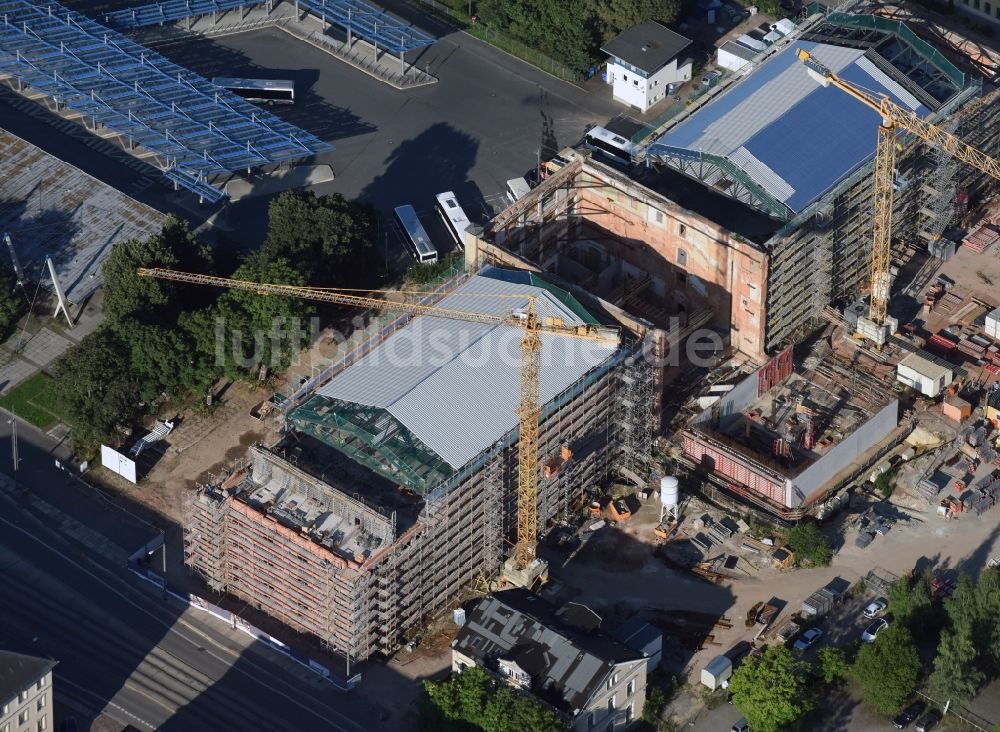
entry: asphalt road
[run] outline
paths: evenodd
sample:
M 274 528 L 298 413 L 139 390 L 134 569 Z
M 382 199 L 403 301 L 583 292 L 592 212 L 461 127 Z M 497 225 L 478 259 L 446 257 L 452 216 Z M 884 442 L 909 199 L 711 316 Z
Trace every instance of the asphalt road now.
M 18 484 L 30 490 L 22 495 L 5 480 L 0 488 L 0 564 L 4 601 L 0 607 L 0 648 L 55 658 L 55 701 L 60 712 L 88 722 L 103 712 L 119 722 L 147 730 L 337 730 L 357 732 L 380 729 L 370 705 L 352 694 L 343 694 L 305 669 L 209 616 L 200 616 L 173 600 L 165 602 L 156 589 L 132 576 L 124 567 L 125 557 L 158 531 L 82 491 L 72 478 L 56 469 L 48 442 L 20 423 Z M 0 473 L 12 475 L 10 428 L 5 414 L 0 423 Z

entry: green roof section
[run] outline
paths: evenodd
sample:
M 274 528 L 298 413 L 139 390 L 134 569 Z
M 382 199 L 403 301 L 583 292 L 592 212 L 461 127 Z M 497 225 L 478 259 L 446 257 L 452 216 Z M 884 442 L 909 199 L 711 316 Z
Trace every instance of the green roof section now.
M 296 429 L 317 439 L 338 450 L 377 473 L 423 495 L 456 471 L 385 409 L 358 404 L 316 394 L 304 404 L 290 412 L 289 419 Z
M 514 270 L 492 267 L 486 271 L 480 272 L 480 276 L 484 276 L 493 279 L 514 283 L 530 285 L 547 291 L 557 300 L 568 308 L 586 324 L 595 325 L 600 325 L 599 321 L 582 305 L 576 297 L 569 292 L 551 283 L 535 272 L 520 270 Z

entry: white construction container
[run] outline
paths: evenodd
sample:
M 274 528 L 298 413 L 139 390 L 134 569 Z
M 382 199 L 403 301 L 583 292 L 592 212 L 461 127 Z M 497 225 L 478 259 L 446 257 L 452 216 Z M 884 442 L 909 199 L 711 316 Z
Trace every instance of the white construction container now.
M 701 672 L 701 683 L 711 690 L 718 688 L 732 676 L 733 669 L 731 660 L 726 655 L 719 655 L 706 665 Z
M 897 366 L 897 380 L 929 397 L 936 397 L 952 383 L 954 376 L 952 369 L 923 357 L 916 353 L 911 353 L 899 362 Z
M 985 315 L 985 330 L 987 335 L 995 340 L 1000 340 L 1000 306 Z

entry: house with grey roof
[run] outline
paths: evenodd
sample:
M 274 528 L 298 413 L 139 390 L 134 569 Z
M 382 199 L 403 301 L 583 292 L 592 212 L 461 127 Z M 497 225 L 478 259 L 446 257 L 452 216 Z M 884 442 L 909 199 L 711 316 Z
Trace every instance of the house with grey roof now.
M 625 729 L 640 716 L 645 699 L 647 663 L 644 655 L 595 628 L 592 623 L 579 624 L 581 606 L 577 604 L 568 613 L 527 590 L 519 588 L 494 593 L 477 601 L 466 613 L 466 620 L 452 645 L 452 671 L 459 672 L 470 666 L 484 667 L 512 685 L 530 692 L 565 716 L 576 730 L 610 732 Z M 597 615 L 587 608 L 591 617 Z
M 644 112 L 668 96 L 672 88 L 690 80 L 692 75 L 693 61 L 688 51 L 691 40 L 654 21 L 648 21 L 629 28 L 603 46 L 601 50 L 608 55 L 605 80 L 612 86 L 614 99 L 623 102 Z
M 0 651 L 0 730 L 15 732 L 44 732 L 54 729 L 53 724 L 52 670 L 57 662 L 52 660 L 8 651 Z

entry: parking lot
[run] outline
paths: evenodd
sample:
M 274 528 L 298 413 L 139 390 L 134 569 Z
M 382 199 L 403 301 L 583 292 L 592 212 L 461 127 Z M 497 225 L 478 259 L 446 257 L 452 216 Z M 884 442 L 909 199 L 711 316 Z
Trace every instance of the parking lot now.
M 440 79 L 438 83 L 402 92 L 376 80 L 349 65 L 273 27 L 214 39 L 194 39 L 155 47 L 157 51 L 207 77 L 220 76 L 286 78 L 296 81 L 297 97 L 295 107 L 274 107 L 274 113 L 333 143 L 336 149 L 317 160 L 332 165 L 336 180 L 316 187 L 318 193 L 336 192 L 370 202 L 386 214 L 401 203 L 411 203 L 422 217 L 431 218 L 436 193 L 452 189 L 474 223 L 492 214 L 490 206 L 502 205 L 505 180 L 524 174 L 565 146 L 577 143 L 589 125 L 601 123 L 621 110 L 605 94 L 591 94 L 547 75 L 475 39 L 428 20 L 431 32 L 446 35 L 428 48 L 411 54 L 415 63 Z M 259 198 L 234 203 L 228 219 L 242 232 L 257 229 L 264 211 Z

